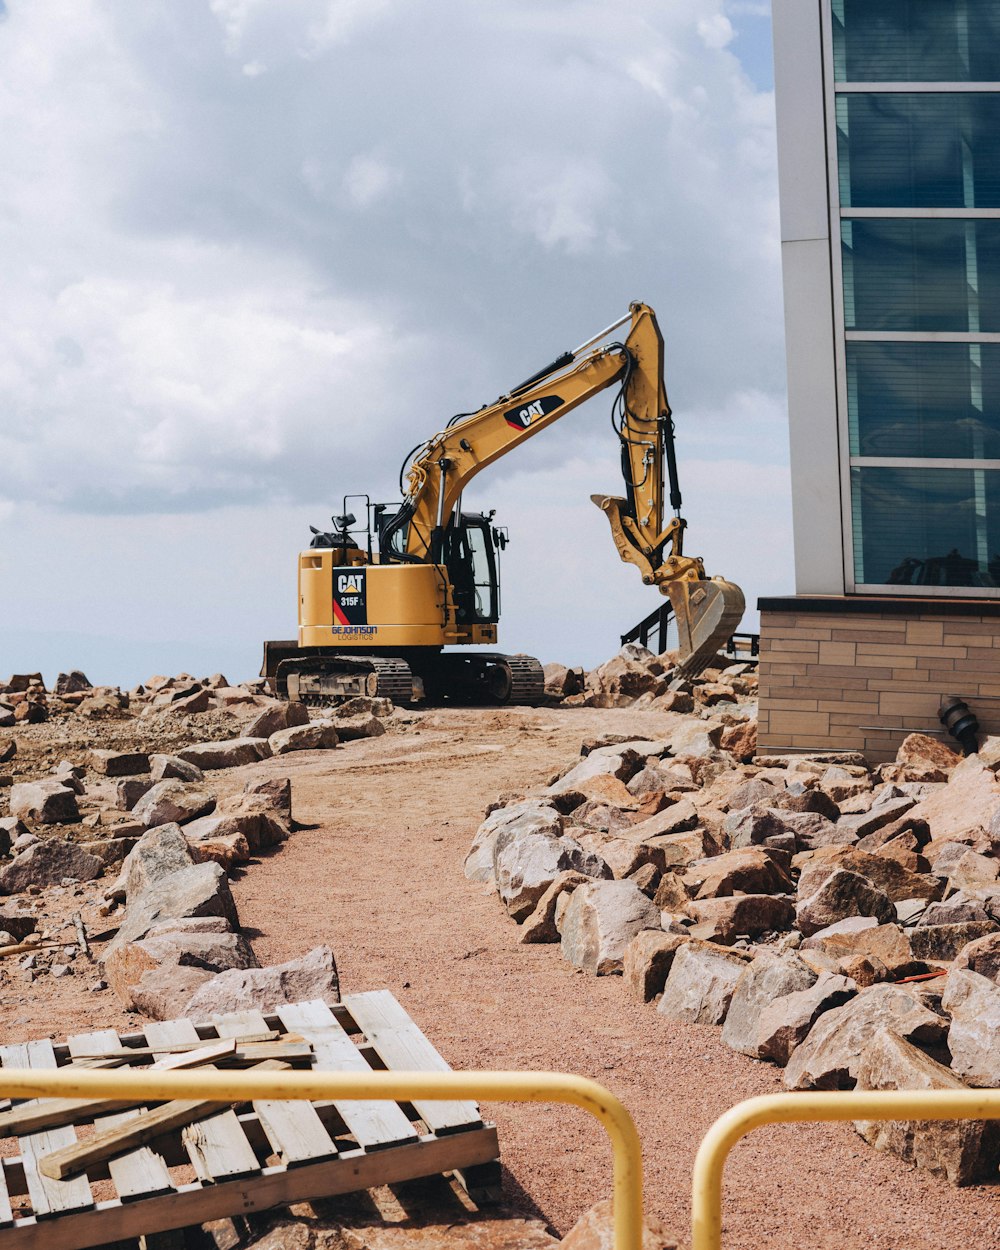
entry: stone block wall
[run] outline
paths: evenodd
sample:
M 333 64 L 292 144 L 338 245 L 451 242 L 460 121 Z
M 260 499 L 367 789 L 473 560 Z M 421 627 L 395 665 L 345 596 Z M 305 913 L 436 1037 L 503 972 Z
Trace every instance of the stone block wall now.
M 759 752 L 860 749 L 874 762 L 893 758 L 902 739 L 910 732 L 934 733 L 957 749 L 938 721 L 938 708 L 946 695 L 963 697 L 978 717 L 983 732 L 1000 733 L 1000 601 L 796 596 L 761 600 Z

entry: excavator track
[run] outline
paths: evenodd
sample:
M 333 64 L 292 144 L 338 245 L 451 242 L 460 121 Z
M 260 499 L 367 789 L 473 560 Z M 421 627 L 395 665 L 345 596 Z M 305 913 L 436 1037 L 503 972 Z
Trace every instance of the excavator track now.
M 544 700 L 544 674 L 540 662 L 532 656 L 481 652 L 465 654 L 445 652 L 437 656 L 429 672 L 429 697 L 432 701 L 438 698 L 469 704 L 504 705 L 537 705 Z
M 510 671 L 512 681 L 511 694 L 507 702 L 511 704 L 532 706 L 541 702 L 544 696 L 544 673 L 541 663 L 536 658 L 525 655 L 497 656 Z
M 279 665 L 277 673 L 277 691 L 282 696 L 314 706 L 332 706 L 348 698 L 360 695 L 389 699 L 395 704 L 409 703 L 413 697 L 413 674 L 405 660 L 394 657 L 332 655 L 284 661 Z

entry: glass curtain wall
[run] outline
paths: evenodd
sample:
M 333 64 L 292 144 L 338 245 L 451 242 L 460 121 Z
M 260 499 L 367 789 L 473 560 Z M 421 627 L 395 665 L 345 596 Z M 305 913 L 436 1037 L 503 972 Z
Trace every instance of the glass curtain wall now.
M 844 367 L 849 441 L 854 579 L 856 588 L 911 587 L 918 594 L 933 587 L 975 588 L 981 593 L 1000 587 L 1000 0 L 831 0 L 836 142 L 836 207 L 840 217 Z

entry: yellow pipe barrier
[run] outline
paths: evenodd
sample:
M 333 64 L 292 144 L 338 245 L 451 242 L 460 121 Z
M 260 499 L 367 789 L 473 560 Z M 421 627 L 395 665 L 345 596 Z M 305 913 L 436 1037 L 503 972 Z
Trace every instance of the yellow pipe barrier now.
M 692 1250 L 721 1250 L 723 1170 L 730 1151 L 737 1142 L 753 1130 L 769 1124 L 816 1121 L 873 1120 L 971 1120 L 1000 1119 L 1000 1090 L 968 1090 L 816 1092 L 788 1093 L 757 1097 L 741 1102 L 719 1118 L 704 1137 L 695 1160 L 692 1187 Z
M 201 1099 L 227 1103 L 267 1099 L 445 1100 L 462 1099 L 528 1102 L 558 1102 L 582 1108 L 601 1122 L 613 1148 L 613 1210 L 615 1250 L 642 1250 L 642 1149 L 631 1114 L 613 1094 L 596 1082 L 576 1075 L 552 1072 L 441 1072 L 375 1071 L 362 1075 L 321 1071 L 268 1073 L 192 1070 L 181 1072 L 0 1069 L 0 1096 L 19 1098 L 53 1097 L 158 1101 Z

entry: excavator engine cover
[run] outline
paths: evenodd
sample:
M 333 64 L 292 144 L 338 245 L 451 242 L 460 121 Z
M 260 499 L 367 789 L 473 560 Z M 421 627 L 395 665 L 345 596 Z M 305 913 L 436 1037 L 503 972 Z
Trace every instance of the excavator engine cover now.
M 680 654 L 685 657 L 677 672 L 680 677 L 695 677 L 708 666 L 739 625 L 745 609 L 744 594 L 738 586 L 721 578 L 707 580 L 681 580 L 668 584 L 667 589 L 677 624 Z

